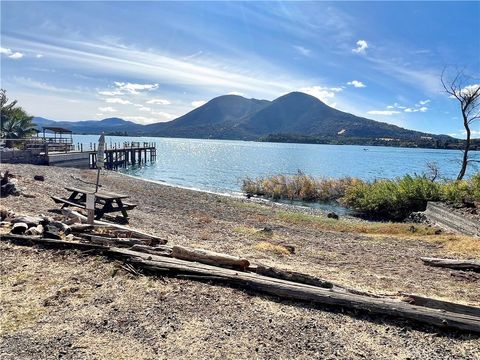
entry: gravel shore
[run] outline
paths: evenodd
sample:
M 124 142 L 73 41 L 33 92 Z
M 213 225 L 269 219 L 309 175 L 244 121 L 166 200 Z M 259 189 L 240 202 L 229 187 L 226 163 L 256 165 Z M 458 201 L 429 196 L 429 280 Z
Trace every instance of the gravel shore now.
M 353 358 L 403 359 L 480 359 L 480 339 L 472 335 L 448 332 L 393 319 L 285 301 L 253 294 L 237 289 L 172 278 L 135 277 L 122 269 L 120 264 L 72 252 L 56 252 L 26 248 L 0 243 L 2 257 L 0 265 L 2 315 L 0 321 L 0 355 L 2 359 L 66 358 L 70 359 L 169 358 L 306 358 L 338 359 Z M 480 277 L 422 265 L 419 257 L 469 256 L 458 251 L 451 254 L 447 243 L 413 236 L 396 236 L 335 231 L 321 223 L 326 216 L 318 212 L 319 222 L 298 222 L 292 214 L 303 211 L 223 196 L 167 186 L 105 171 L 100 178 L 104 189 L 130 195 L 129 201 L 139 205 L 130 212 L 130 226 L 164 237 L 169 243 L 197 247 L 246 257 L 252 262 L 308 273 L 360 290 L 394 296 L 400 291 L 480 306 Z M 1 207 L 29 215 L 47 214 L 48 210 L 56 207 L 50 196 L 67 196 L 66 186 L 88 187 L 83 181 L 94 183 L 96 172 L 89 170 L 2 164 L 1 171 L 10 170 L 25 193 L 36 197 L 12 196 L 1 200 Z M 278 247 L 267 245 L 283 243 L 295 246 L 295 254 L 286 254 Z M 33 175 L 44 175 L 45 181 L 34 181 Z M 273 231 L 261 232 L 266 227 Z

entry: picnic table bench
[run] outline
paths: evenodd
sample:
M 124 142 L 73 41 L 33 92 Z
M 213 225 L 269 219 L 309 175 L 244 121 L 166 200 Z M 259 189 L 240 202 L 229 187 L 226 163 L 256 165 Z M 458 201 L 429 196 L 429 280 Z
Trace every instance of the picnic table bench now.
M 106 213 L 121 212 L 125 220 L 128 220 L 128 215 L 127 210 L 132 210 L 138 205 L 125 202 L 122 200 L 129 198 L 129 195 L 119 194 L 103 190 L 96 191 L 93 189 L 84 189 L 73 187 L 65 187 L 65 189 L 71 192 L 70 196 L 67 198 L 62 198 L 54 196 L 50 197 L 57 203 L 61 203 L 63 208 L 70 206 L 78 207 L 86 210 L 86 202 L 87 194 L 95 194 L 95 219 L 101 219 Z

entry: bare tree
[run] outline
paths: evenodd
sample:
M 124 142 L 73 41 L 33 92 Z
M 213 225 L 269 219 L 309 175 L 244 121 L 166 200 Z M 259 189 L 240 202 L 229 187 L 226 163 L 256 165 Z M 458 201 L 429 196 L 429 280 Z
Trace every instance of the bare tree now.
M 466 133 L 466 139 L 463 154 L 461 169 L 457 177 L 457 180 L 461 180 L 465 175 L 468 164 L 470 161 L 469 156 L 469 152 L 471 144 L 471 126 L 473 122 L 480 119 L 480 84 L 468 84 L 472 79 L 466 76 L 463 70 L 457 70 L 455 75 L 452 80 L 449 81 L 445 79 L 445 69 L 441 77 L 442 84 L 445 90 L 451 97 L 456 99 L 460 104 L 463 122 Z

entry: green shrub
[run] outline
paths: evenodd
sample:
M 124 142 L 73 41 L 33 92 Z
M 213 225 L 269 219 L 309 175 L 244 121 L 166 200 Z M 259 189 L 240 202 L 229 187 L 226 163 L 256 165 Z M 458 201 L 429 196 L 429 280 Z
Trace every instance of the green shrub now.
M 433 182 L 425 176 L 406 176 L 391 180 L 379 180 L 372 182 L 366 182 L 353 178 L 331 179 L 316 179 L 300 172 L 292 176 L 277 175 L 253 180 L 248 178 L 243 181 L 242 190 L 249 194 L 262 196 L 274 199 L 285 199 L 322 202 L 337 201 L 348 207 L 353 209 L 366 216 L 374 218 L 389 220 L 403 220 L 412 212 L 425 210 L 428 201 L 442 201 L 456 203 L 462 203 L 466 201 L 480 201 L 480 173 L 476 174 L 468 180 L 446 182 Z
M 341 201 L 345 205 L 358 211 L 368 216 L 387 219 L 400 220 L 408 216 L 411 212 L 425 210 L 427 201 L 437 201 L 441 199 L 441 186 L 422 176 L 407 176 L 394 180 L 381 180 L 370 183 L 357 184 L 349 187 Z

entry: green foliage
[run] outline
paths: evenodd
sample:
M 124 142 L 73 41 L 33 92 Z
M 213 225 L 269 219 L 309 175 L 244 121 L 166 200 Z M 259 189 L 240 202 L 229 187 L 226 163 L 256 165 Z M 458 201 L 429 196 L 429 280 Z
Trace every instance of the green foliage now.
M 292 176 L 278 175 L 260 178 L 253 180 L 248 178 L 243 181 L 242 189 L 246 194 L 262 196 L 276 200 L 283 199 L 324 202 L 333 201 L 338 201 L 344 205 L 368 217 L 386 220 L 403 220 L 412 212 L 425 210 L 428 201 L 441 201 L 455 203 L 462 203 L 466 201 L 480 201 L 480 172 L 468 180 L 446 182 L 434 182 L 426 176 L 406 176 L 392 180 L 379 180 L 372 182 L 365 182 L 354 178 L 332 179 L 316 179 L 300 172 Z
M 480 173 L 468 180 L 448 182 L 433 182 L 424 176 L 406 176 L 393 180 L 381 180 L 370 183 L 363 183 L 357 184 L 348 188 L 345 195 L 341 200 L 343 204 L 360 212 L 365 215 L 383 219 L 402 220 L 412 212 L 425 210 L 428 201 L 440 201 L 461 203 L 467 200 L 480 200 Z
M 14 139 L 20 139 L 28 137 L 35 134 L 34 125 L 32 122 L 33 117 L 29 116 L 21 107 L 16 106 L 17 101 L 16 100 L 8 104 L 8 99 L 6 96 L 6 91 L 2 88 L 0 91 L 0 115 L 1 113 L 0 132 L 1 138 L 8 139 L 6 143 L 7 147 L 12 147 L 14 144 Z

